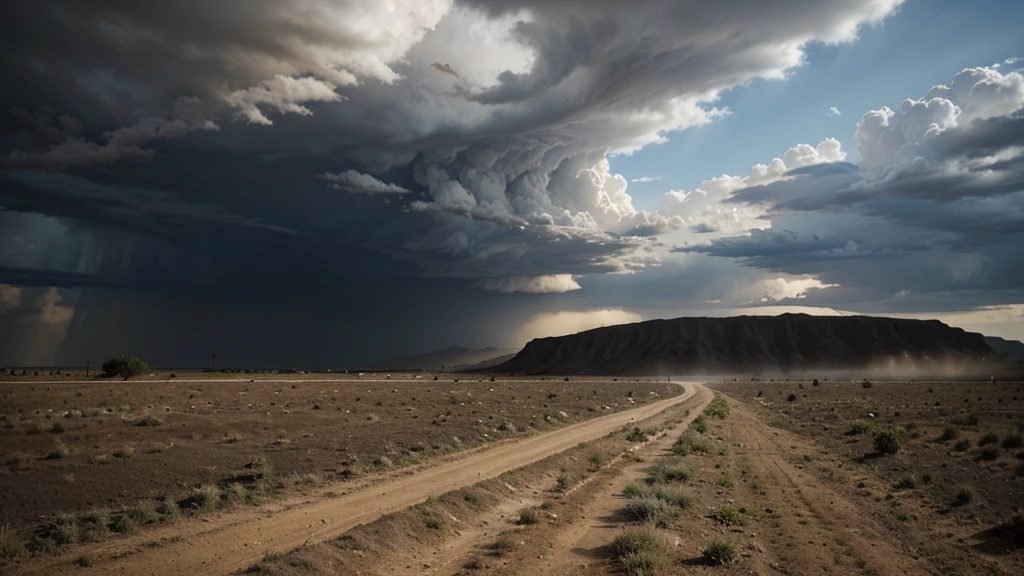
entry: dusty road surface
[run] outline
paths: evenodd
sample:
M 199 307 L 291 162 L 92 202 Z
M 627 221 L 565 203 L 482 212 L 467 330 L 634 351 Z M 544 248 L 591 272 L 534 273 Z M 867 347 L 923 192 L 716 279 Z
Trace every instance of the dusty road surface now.
M 668 483 L 693 498 L 693 505 L 683 510 L 678 518 L 652 530 L 667 543 L 666 562 L 653 572 L 662 576 L 702 574 L 756 574 L 909 576 L 939 574 L 1020 574 L 1024 560 L 1018 547 L 979 546 L 979 529 L 997 521 L 982 517 L 959 527 L 950 518 L 949 507 L 937 506 L 923 489 L 897 489 L 871 466 L 878 459 L 862 464 L 830 451 L 811 438 L 769 425 L 758 410 L 729 398 L 730 412 L 724 420 L 707 418 L 707 431 L 698 435 L 709 447 L 680 457 L 666 451 L 679 436 L 695 433 L 678 431 L 648 443 L 636 455 L 646 457 L 644 462 L 625 461 L 595 474 L 589 487 L 567 496 L 548 510 L 554 513 L 533 526 L 517 526 L 510 519 L 492 530 L 512 530 L 519 547 L 511 552 L 498 555 L 487 541 L 463 553 L 461 561 L 449 560 L 447 566 L 481 566 L 488 575 L 549 574 L 584 576 L 624 574 L 622 566 L 613 557 L 611 542 L 626 528 L 640 525 L 626 510 L 625 485 L 643 479 L 663 461 L 692 470 L 692 478 Z M 725 567 L 708 564 L 701 551 L 710 539 L 722 539 L 735 545 L 736 557 Z M 717 512 L 722 505 L 733 505 L 738 517 L 724 522 Z M 479 573 L 473 570 L 453 568 L 439 573 L 447 576 Z
M 150 530 L 125 539 L 78 546 L 69 554 L 87 556 L 92 559 L 92 567 L 75 569 L 80 574 L 143 574 L 166 575 L 226 574 L 246 568 L 270 552 L 284 552 L 304 544 L 319 542 L 339 535 L 360 524 L 371 522 L 384 515 L 416 504 L 431 496 L 465 487 L 537 461 L 659 413 L 690 398 L 701 388 L 699 384 L 687 383 L 680 395 L 521 440 L 489 447 L 456 459 L 430 466 L 411 475 L 395 477 L 354 492 L 310 501 L 295 500 Z M 63 555 L 59 557 L 37 559 L 15 569 L 15 574 L 53 574 L 67 571 L 69 558 Z

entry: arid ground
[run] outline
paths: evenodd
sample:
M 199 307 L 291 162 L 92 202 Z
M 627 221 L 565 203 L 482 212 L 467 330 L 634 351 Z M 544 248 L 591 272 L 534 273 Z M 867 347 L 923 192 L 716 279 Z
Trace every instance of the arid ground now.
M 292 382 L 109 382 L 82 384 L 3 383 L 4 442 L 3 505 L 8 524 L 24 546 L 5 568 L 15 574 L 94 573 L 439 574 L 1024 574 L 1024 441 L 1024 384 L 945 382 L 731 382 L 674 384 L 603 379 L 490 380 L 478 377 L 442 380 L 310 382 L 300 375 Z M 63 417 L 64 411 L 109 407 L 117 414 Z M 63 406 L 60 418 L 45 419 L 46 402 Z M 125 443 L 136 448 L 130 456 L 113 454 Z M 50 456 L 59 437 L 68 453 Z M 50 430 L 55 420 L 68 424 L 61 433 Z

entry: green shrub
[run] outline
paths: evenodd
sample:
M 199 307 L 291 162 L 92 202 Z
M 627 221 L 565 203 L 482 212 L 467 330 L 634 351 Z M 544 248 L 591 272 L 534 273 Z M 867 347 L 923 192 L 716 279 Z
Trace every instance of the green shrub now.
M 884 455 L 896 454 L 901 448 L 906 439 L 906 433 L 904 429 L 896 427 L 884 427 L 879 429 L 875 432 L 874 445 L 877 452 Z
M 558 490 L 563 491 L 567 489 L 569 481 L 567 474 L 563 472 L 559 474 L 556 478 L 556 484 Z
M 666 552 L 658 551 L 647 551 L 643 552 L 631 553 L 624 556 L 617 558 L 626 573 L 632 576 L 652 576 L 660 570 L 665 568 L 671 565 L 671 560 Z
M 110 528 L 113 532 L 124 534 L 132 534 L 138 530 L 138 522 L 127 514 L 120 514 L 114 518 Z
M 423 516 L 423 521 L 425 526 L 430 529 L 439 530 L 443 526 L 443 522 L 442 518 L 438 515 L 434 513 L 425 513 Z
M 971 448 L 971 441 L 967 439 L 963 439 L 955 443 L 954 450 L 961 452 L 966 451 Z
M 235 482 L 228 486 L 224 491 L 225 498 L 228 503 L 234 505 L 243 504 L 247 502 L 249 496 L 247 488 L 243 485 L 237 482 Z
M 712 418 L 725 419 L 728 415 L 730 410 L 727 401 L 721 396 L 716 394 L 714 398 L 704 410 L 704 414 Z
M 870 389 L 873 385 L 871 381 L 864 379 L 862 383 L 862 388 L 866 389 Z
M 103 363 L 103 370 L 106 376 L 110 377 L 117 376 L 123 377 L 126 380 L 133 376 L 148 373 L 150 369 L 148 364 L 144 361 L 136 357 L 124 355 L 120 355 Z
M 656 483 L 661 483 L 677 481 L 678 482 L 686 482 L 690 481 L 693 475 L 693 471 L 689 468 L 680 465 L 667 463 L 662 461 L 648 471 L 652 481 Z
M 192 490 L 186 501 L 188 507 L 200 510 L 214 510 L 220 503 L 220 489 L 213 485 L 203 485 Z
M 94 560 L 92 556 L 88 555 L 81 555 L 72 562 L 72 563 L 81 567 L 86 568 L 90 567 L 94 565 Z
M 857 435 L 873 433 L 876 427 L 872 423 L 864 421 L 858 421 L 851 424 L 850 430 L 847 433 L 847 435 Z
M 730 476 L 724 475 L 717 480 L 717 484 L 722 487 L 729 488 L 733 487 L 733 482 Z
M 693 432 L 687 431 L 676 441 L 671 450 L 675 454 L 683 456 L 687 455 L 693 452 L 698 452 L 711 453 L 712 449 L 712 445 L 710 441 L 705 439 L 700 438 Z
M 979 447 L 984 446 L 991 444 L 998 444 L 1000 439 L 998 434 L 993 431 L 989 431 L 982 436 L 978 443 Z
M 627 510 L 640 521 L 650 522 L 661 527 L 668 526 L 678 518 L 680 512 L 680 508 L 656 497 L 648 496 L 649 497 L 635 498 L 630 499 L 627 505 Z
M 717 507 L 713 512 L 714 518 L 720 522 L 729 525 L 739 523 L 741 519 L 741 515 L 737 508 L 731 505 L 724 504 Z
M 702 434 L 707 431 L 707 422 L 703 416 L 699 416 L 690 424 L 689 428 L 693 430 L 698 433 Z
M 596 471 L 600 469 L 604 462 L 604 457 L 599 453 L 595 452 L 587 459 L 590 464 L 590 468 L 592 471 Z
M 539 519 L 536 511 L 530 508 L 522 508 L 519 512 L 519 517 L 517 523 L 521 525 L 530 525 L 538 523 Z
M 649 491 L 646 485 L 637 482 L 633 482 L 624 487 L 622 492 L 623 496 L 630 498 L 647 496 Z
M 139 503 L 136 507 L 126 510 L 124 514 L 138 524 L 144 525 L 156 522 L 161 518 L 152 501 L 144 501 Z
M 613 540 L 612 549 L 616 558 L 621 558 L 631 554 L 637 554 L 647 552 L 659 552 L 667 554 L 668 550 L 668 545 L 664 538 L 647 527 L 627 528 Z
M 714 565 L 721 565 L 732 561 L 736 555 L 735 545 L 729 541 L 721 539 L 710 539 L 702 550 L 702 556 L 707 563 Z
M 78 540 L 78 529 L 77 520 L 73 515 L 63 514 L 58 516 L 55 522 L 50 528 L 50 534 L 51 538 L 57 546 L 63 546 L 71 544 Z
M 626 440 L 630 442 L 647 442 L 647 438 L 657 434 L 655 430 L 647 428 L 645 431 L 638 426 L 633 426 L 633 430 L 630 430 L 630 434 L 626 435 Z
M 664 485 L 656 485 L 652 487 L 649 495 L 666 503 L 684 510 L 692 507 L 694 503 L 694 499 L 690 496 L 674 488 Z
M 938 441 L 943 442 L 954 440 L 959 438 L 960 433 L 958 429 L 952 426 L 948 426 L 943 430 L 942 434 L 938 437 Z
M 179 504 L 174 498 L 169 496 L 162 499 L 161 510 L 164 519 L 168 521 L 176 521 L 181 518 L 182 514 Z

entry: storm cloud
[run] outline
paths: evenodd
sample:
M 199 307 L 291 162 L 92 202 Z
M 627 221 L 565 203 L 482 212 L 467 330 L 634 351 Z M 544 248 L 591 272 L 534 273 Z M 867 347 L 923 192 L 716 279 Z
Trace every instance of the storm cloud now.
M 745 176 L 713 178 L 692 191 L 670 191 L 657 210 L 640 208 L 608 159 L 666 141 L 676 132 L 712 123 L 729 115 L 720 94 L 760 78 L 779 80 L 804 63 L 807 46 L 854 41 L 859 30 L 891 15 L 902 0 L 724 2 L 533 0 L 249 1 L 159 3 L 112 0 L 44 0 L 21 6 L 0 24 L 5 44 L 0 70 L 13 81 L 0 97 L 0 223 L 0 283 L 8 284 L 0 321 L 35 305 L 17 286 L 60 287 L 72 312 L 58 360 L 102 353 L 88 334 L 105 333 L 114 347 L 125 342 L 111 327 L 120 321 L 158 362 L 193 361 L 201 348 L 162 353 L 176 335 L 216 326 L 219 313 L 230 327 L 205 344 L 285 328 L 296 319 L 344 322 L 347 330 L 372 321 L 411 327 L 402 340 L 373 329 L 365 340 L 330 348 L 329 328 L 316 328 L 306 337 L 315 353 L 297 346 L 280 361 L 342 363 L 456 343 L 500 344 L 524 314 L 616 308 L 601 287 L 681 273 L 709 256 L 728 258 L 730 269 L 764 269 L 747 300 L 806 300 L 858 286 L 842 266 L 906 255 L 955 261 L 973 290 L 1015 286 L 1007 243 L 1020 229 L 1020 76 L 981 68 L 898 110 L 882 109 L 864 117 L 856 142 L 864 162 L 851 166 L 838 139 L 799 145 Z M 443 343 L 427 329 L 447 319 L 491 328 L 445 328 Z M 837 225 L 818 230 L 801 214 L 835 215 Z M 175 327 L 164 336 L 147 335 L 143 327 L 167 321 Z M 239 363 L 270 353 L 239 345 Z M 180 317 L 191 305 L 199 316 L 190 324 Z M 125 319 L 144 310 L 145 322 Z M 719 299 L 695 290 L 700 301 Z

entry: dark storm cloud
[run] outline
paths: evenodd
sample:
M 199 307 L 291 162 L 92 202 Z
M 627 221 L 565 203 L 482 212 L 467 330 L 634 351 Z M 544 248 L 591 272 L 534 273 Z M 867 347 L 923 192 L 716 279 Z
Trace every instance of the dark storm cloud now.
M 0 266 L 57 271 L 92 287 L 105 278 L 111 287 L 158 285 L 161 299 L 188 294 L 236 294 L 265 288 L 266 305 L 289 306 L 306 289 L 340 315 L 373 296 L 351 284 L 358 277 L 397 281 L 406 290 L 378 291 L 392 299 L 377 312 L 392 319 L 400 293 L 417 305 L 430 304 L 432 278 L 455 278 L 465 286 L 517 286 L 573 289 L 575 283 L 551 280 L 569 275 L 636 272 L 662 263 L 650 237 L 686 226 L 681 216 L 636 209 L 622 177 L 613 174 L 605 156 L 663 140 L 669 132 L 713 121 L 725 112 L 714 107 L 718 93 L 758 77 L 776 77 L 800 63 L 808 42 L 852 40 L 859 25 L 886 17 L 900 0 L 729 2 L 533 2 L 435 1 L 353 2 L 249 0 L 165 2 L 114 0 L 43 0 L 18 7 L 0 25 L 5 45 L 0 70 L 11 82 L 0 97 L 1 205 L 19 233 L 4 233 Z M 79 297 L 75 307 L 117 306 L 118 298 Z M 494 300 L 517 295 L 482 294 L 480 308 L 499 306 Z M 72 334 L 88 334 L 84 319 L 85 313 L 71 324 Z M 457 74 L 439 73 L 436 62 Z

